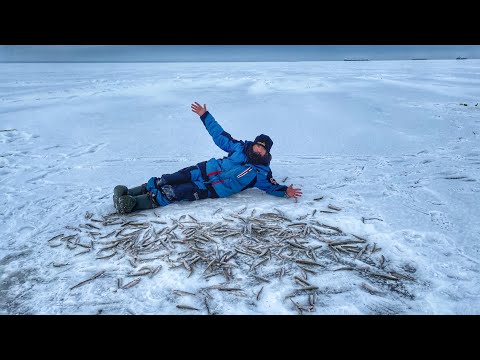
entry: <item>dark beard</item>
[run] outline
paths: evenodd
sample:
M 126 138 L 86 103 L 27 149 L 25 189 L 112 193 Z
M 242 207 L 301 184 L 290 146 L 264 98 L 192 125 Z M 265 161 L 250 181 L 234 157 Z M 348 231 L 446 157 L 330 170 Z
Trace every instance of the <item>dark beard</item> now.
M 247 161 L 252 164 L 268 165 L 270 162 L 272 158 L 271 154 L 268 153 L 263 156 L 254 152 L 253 149 L 253 145 L 255 144 L 250 144 L 245 148 L 245 153 L 247 157 Z

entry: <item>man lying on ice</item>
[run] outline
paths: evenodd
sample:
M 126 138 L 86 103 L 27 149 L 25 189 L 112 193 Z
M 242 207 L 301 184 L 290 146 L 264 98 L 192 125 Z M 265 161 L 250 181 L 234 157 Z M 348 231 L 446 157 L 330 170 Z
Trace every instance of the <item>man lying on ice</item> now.
M 254 186 L 269 194 L 280 197 L 296 198 L 302 195 L 301 189 L 278 184 L 274 179 L 269 165 L 272 158 L 270 152 L 273 142 L 269 136 L 262 134 L 256 137 L 253 142 L 236 140 L 220 126 L 206 108 L 196 102 L 191 105 L 192 111 L 199 115 L 204 125 L 218 147 L 227 152 L 228 156 L 221 159 L 214 158 L 180 170 L 172 174 L 164 174 L 160 177 L 151 177 L 146 184 L 129 189 L 123 185 L 119 185 L 114 188 L 113 203 L 119 213 L 129 213 L 135 211 L 165 206 L 173 202 L 185 200 L 191 201 L 209 198 L 224 198 Z

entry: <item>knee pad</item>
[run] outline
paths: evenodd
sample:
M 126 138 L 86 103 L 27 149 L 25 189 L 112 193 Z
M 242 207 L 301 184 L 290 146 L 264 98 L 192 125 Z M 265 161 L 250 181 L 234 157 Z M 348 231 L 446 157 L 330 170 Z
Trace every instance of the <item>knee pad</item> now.
M 170 201 L 176 200 L 176 195 L 174 191 L 174 189 L 172 185 L 164 185 L 160 187 L 160 190 L 165 197 Z

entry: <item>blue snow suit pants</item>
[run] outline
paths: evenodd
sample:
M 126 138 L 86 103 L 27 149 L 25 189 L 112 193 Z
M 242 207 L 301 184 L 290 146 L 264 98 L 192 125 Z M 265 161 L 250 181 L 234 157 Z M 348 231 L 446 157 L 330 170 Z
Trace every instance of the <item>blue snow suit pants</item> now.
M 214 197 L 204 184 L 204 180 L 200 171 L 199 167 L 195 165 L 184 168 L 172 174 L 163 174 L 160 178 L 156 177 L 150 178 L 146 185 L 146 190 L 151 193 L 159 206 L 165 206 L 173 202 L 185 200 L 190 201 L 200 200 L 205 198 Z

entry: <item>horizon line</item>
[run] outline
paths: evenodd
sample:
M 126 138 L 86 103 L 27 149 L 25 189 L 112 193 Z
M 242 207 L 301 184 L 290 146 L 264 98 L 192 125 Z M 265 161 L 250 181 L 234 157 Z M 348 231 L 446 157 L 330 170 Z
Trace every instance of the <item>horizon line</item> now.
M 434 58 L 430 59 L 426 58 L 412 58 L 408 59 L 341 59 L 297 60 L 199 60 L 195 61 L 187 60 L 171 60 L 167 61 L 163 60 L 132 60 L 126 61 L 120 60 L 104 61 L 106 60 L 92 61 L 87 60 L 81 61 L 82 60 L 75 61 L 68 60 L 58 61 L 41 60 L 23 61 L 0 61 L 0 63 L 188 63 L 211 62 L 314 62 L 331 61 L 354 62 L 386 61 L 426 61 L 449 60 L 478 60 L 479 58 Z

